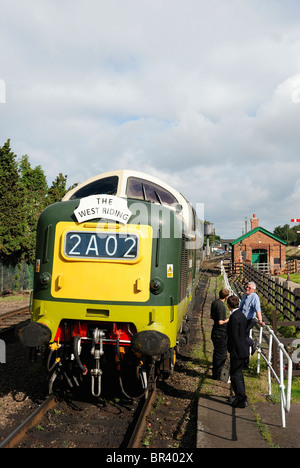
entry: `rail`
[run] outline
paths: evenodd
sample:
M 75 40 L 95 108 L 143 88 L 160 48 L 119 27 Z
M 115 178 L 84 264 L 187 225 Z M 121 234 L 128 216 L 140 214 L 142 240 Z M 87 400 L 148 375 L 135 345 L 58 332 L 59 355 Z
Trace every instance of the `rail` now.
M 50 409 L 54 407 L 56 401 L 54 395 L 49 397 L 31 414 L 18 426 L 0 443 L 0 448 L 12 448 L 16 446 L 22 439 L 25 435 L 28 430 L 33 427 L 39 422 L 40 422 L 46 412 Z
M 285 348 L 283 343 L 279 340 L 272 329 L 267 324 L 260 328 L 258 349 L 257 374 L 260 374 L 261 356 L 267 364 L 268 370 L 268 393 L 270 397 L 272 394 L 272 383 L 271 379 L 272 375 L 276 380 L 279 386 L 280 392 L 282 428 L 286 428 L 286 413 L 290 412 L 291 402 L 292 374 L 293 370 L 293 363 L 291 358 Z M 279 375 L 272 364 L 273 348 L 273 343 L 276 342 L 279 355 Z M 266 356 L 262 349 L 263 332 L 267 332 L 268 336 L 268 352 Z M 284 371 L 287 366 L 287 382 L 285 387 L 285 382 Z M 284 363 L 284 358 L 286 359 L 286 363 Z
M 3 441 L 0 441 L 0 448 L 15 448 L 26 436 L 28 431 L 42 421 L 47 411 L 54 408 L 58 402 L 55 395 L 51 395 L 22 422 L 15 428 L 11 432 Z M 133 419 L 120 446 L 121 449 L 138 448 L 143 434 L 146 427 L 146 419 L 155 401 L 156 395 L 156 386 L 150 392 L 148 398 L 140 402 L 139 406 L 133 416 Z M 100 440 L 98 444 L 102 444 Z
M 26 306 L 21 308 L 0 314 L 0 335 L 1 335 L 5 333 L 9 333 L 12 329 L 13 331 L 17 325 L 21 322 L 25 321 L 30 318 L 29 310 L 29 306 Z
M 227 276 L 226 270 L 225 269 L 223 260 L 221 260 L 221 275 L 223 276 L 225 287 L 229 291 L 230 295 L 235 295 L 235 294 L 229 282 L 229 280 Z
M 144 402 L 132 432 L 132 434 L 125 448 L 138 448 L 142 435 L 145 430 L 146 423 L 146 419 L 156 398 L 156 386 L 150 392 L 149 396 Z

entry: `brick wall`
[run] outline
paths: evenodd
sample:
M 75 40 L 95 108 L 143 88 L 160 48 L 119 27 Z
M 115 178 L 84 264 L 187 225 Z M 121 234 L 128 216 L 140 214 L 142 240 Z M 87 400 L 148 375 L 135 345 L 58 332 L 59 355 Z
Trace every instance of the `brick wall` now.
M 247 237 L 233 246 L 233 261 L 236 262 L 243 260 L 252 263 L 252 251 L 256 249 L 266 250 L 267 254 L 267 261 L 270 265 L 271 271 L 273 273 L 277 270 L 281 270 L 285 268 L 286 254 L 286 246 L 275 239 L 266 235 L 263 231 L 258 231 Z

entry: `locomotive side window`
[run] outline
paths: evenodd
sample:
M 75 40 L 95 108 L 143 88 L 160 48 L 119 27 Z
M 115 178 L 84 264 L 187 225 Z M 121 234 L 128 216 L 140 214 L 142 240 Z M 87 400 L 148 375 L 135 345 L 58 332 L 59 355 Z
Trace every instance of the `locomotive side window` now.
M 128 178 L 126 195 L 128 196 L 126 197 L 142 200 L 164 204 L 174 206 L 178 204 L 178 200 L 168 191 L 160 186 L 156 184 L 140 178 L 131 177 Z
M 79 189 L 72 195 L 71 200 L 76 199 L 87 197 L 91 195 L 98 195 L 103 194 L 116 195 L 117 191 L 119 177 L 115 176 L 111 176 L 91 182 L 90 184 L 86 185 Z

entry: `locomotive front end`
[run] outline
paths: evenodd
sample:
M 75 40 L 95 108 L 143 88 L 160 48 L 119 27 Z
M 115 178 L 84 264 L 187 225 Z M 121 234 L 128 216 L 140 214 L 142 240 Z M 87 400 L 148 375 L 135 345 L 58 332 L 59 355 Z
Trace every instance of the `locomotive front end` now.
M 31 347 L 37 347 L 49 344 L 48 369 L 51 374 L 50 389 L 58 376 L 66 378 L 70 386 L 78 386 L 85 375 L 91 374 L 91 391 L 94 396 L 100 396 L 103 368 L 111 372 L 112 366 L 125 374 L 129 369 L 129 361 L 139 368 L 138 374 L 141 378 L 142 386 L 145 390 L 148 384 L 149 364 L 144 361 L 150 359 L 150 368 L 153 358 L 169 351 L 171 344 L 169 334 L 176 339 L 175 317 L 170 321 L 170 305 L 158 307 L 150 301 L 150 294 L 157 300 L 162 281 L 153 279 L 153 250 L 157 250 L 153 236 L 153 227 L 149 224 L 122 223 L 110 220 L 96 222 L 88 219 L 80 222 L 74 220 L 74 202 L 66 202 L 53 205 L 45 210 L 40 220 L 38 234 L 39 239 L 36 264 L 34 297 L 32 312 L 32 323 L 20 331 L 20 337 L 24 344 Z M 99 197 L 88 201 L 93 204 L 85 211 L 94 217 L 92 209 L 96 202 L 104 208 L 108 202 L 112 213 L 116 197 Z M 134 336 L 135 347 L 131 345 Z M 155 313 L 157 323 L 154 325 Z
M 117 379 L 124 394 L 128 395 L 126 383 L 130 382 L 129 389 L 134 388 L 134 396 L 146 394 L 158 375 L 167 376 L 174 366 L 176 344 L 191 303 L 197 275 L 197 262 L 194 250 L 186 250 L 187 239 L 184 233 L 179 201 L 186 202 L 155 183 L 150 184 L 144 179 L 138 178 L 130 172 L 127 177 L 111 175 L 94 180 L 79 188 L 76 197 L 68 196 L 66 200 L 49 206 L 41 215 L 38 224 L 32 319 L 30 324 L 19 328 L 19 337 L 23 343 L 31 348 L 46 349 L 48 370 L 50 374 L 49 391 L 52 392 L 55 382 L 66 381 L 70 387 L 76 387 L 89 380 L 92 394 L 97 397 L 101 394 L 102 378 L 111 383 Z M 85 189 L 94 190 L 96 184 L 97 191 L 106 189 L 105 193 L 90 195 Z M 117 180 L 114 195 L 111 185 Z

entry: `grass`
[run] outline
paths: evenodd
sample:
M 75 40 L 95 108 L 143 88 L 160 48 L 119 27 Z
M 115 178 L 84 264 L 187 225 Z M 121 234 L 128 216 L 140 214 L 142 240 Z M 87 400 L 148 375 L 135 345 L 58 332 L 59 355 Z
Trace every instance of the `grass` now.
M 292 394 L 291 392 L 292 399 L 292 403 L 300 403 L 300 378 L 293 378 L 292 385 Z
M 267 425 L 263 423 L 262 419 L 257 411 L 253 405 L 251 405 L 253 413 L 254 413 L 256 420 L 257 425 L 262 435 L 262 436 L 266 441 L 270 447 L 275 448 L 279 448 L 279 447 L 274 445 L 272 441 L 272 437 L 268 426 Z
M 261 368 L 259 376 L 257 373 L 257 356 L 252 356 L 249 363 L 249 368 L 244 372 L 245 384 L 247 390 L 247 394 L 251 402 L 255 403 L 258 402 L 266 402 L 266 396 L 268 393 L 267 367 L 264 360 L 261 359 Z
M 258 376 L 256 372 L 257 364 L 257 358 L 251 357 L 249 368 L 244 374 L 246 387 L 248 396 L 253 403 L 261 401 L 265 401 L 266 397 L 268 394 L 268 386 L 267 367 L 265 361 L 261 359 L 261 372 Z M 292 382 L 291 399 L 292 403 L 300 403 L 300 378 L 293 378 Z M 270 398 L 273 402 L 280 402 L 280 392 L 279 387 L 276 381 L 272 378 L 272 394 Z
M 286 255 L 287 259 L 299 259 L 300 257 L 300 250 L 295 246 L 287 246 L 286 249 Z
M 9 295 L 5 297 L 0 297 L 0 305 L 1 303 L 12 302 L 17 302 L 23 300 L 28 300 L 28 297 L 30 296 L 22 295 Z
M 294 273 L 296 274 L 290 274 L 290 281 L 300 284 L 300 274 L 298 273 Z M 287 279 L 287 274 L 283 274 L 281 275 L 279 276 L 281 277 Z

